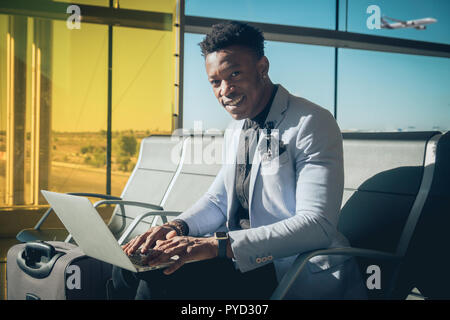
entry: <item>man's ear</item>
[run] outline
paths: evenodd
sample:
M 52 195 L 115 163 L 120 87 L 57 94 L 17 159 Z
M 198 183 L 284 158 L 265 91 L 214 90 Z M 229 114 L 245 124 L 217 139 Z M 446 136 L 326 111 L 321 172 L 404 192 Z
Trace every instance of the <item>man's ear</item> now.
M 266 56 L 264 56 L 257 62 L 257 66 L 258 72 L 261 78 L 265 78 L 268 76 L 269 66 L 269 62 Z

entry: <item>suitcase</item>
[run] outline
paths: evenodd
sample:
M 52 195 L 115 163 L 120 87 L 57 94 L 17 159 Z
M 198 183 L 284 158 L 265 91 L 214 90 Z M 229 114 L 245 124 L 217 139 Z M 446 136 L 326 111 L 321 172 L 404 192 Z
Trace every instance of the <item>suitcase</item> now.
M 37 241 L 14 245 L 7 253 L 7 300 L 52 300 L 107 299 L 107 283 L 111 277 L 112 265 L 87 256 L 76 245 L 58 241 Z

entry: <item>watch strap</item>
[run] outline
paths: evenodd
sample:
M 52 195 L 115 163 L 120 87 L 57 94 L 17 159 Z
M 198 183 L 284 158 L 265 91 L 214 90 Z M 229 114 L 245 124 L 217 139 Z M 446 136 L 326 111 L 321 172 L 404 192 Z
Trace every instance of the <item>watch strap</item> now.
M 215 233 L 215 237 L 218 241 L 218 257 L 221 258 L 227 258 L 227 250 L 228 238 L 228 234 L 220 232 L 221 233 Z
M 218 240 L 219 244 L 219 250 L 218 257 L 221 258 L 225 258 L 227 257 L 226 253 L 227 245 L 227 239 L 220 239 Z

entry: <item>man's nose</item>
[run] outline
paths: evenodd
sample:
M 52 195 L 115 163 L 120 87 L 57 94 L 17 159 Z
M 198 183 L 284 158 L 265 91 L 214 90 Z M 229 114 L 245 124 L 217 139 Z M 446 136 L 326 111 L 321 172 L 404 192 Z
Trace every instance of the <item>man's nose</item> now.
M 221 88 L 220 87 L 221 92 L 221 96 L 227 96 L 234 92 L 235 86 L 232 84 L 226 81 L 222 81 Z

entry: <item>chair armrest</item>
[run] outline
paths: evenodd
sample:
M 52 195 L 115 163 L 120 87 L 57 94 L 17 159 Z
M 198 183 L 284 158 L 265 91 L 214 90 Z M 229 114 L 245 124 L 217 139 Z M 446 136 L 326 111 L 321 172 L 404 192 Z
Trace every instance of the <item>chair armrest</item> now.
M 106 199 L 111 200 L 122 200 L 120 199 L 122 198 L 109 195 L 93 193 L 84 193 L 72 192 L 68 192 L 70 193 L 66 193 L 66 194 L 78 196 L 94 197 Z M 34 227 L 35 230 L 39 230 L 40 227 L 47 218 L 49 214 L 54 210 L 50 207 L 44 214 Z
M 142 220 L 148 216 L 154 215 L 159 216 L 166 218 L 168 216 L 176 216 L 180 214 L 182 212 L 172 211 L 154 211 L 150 212 L 144 213 L 136 217 L 130 225 L 122 235 L 118 241 L 119 245 L 122 245 L 123 243 L 133 231 L 136 227 Z M 163 218 L 163 222 L 165 219 L 165 223 L 168 220 Z
M 70 192 L 66 194 L 78 196 L 93 197 L 94 197 L 111 200 L 122 200 L 122 198 L 120 197 L 113 196 L 104 194 L 92 193 L 74 193 Z
M 393 260 L 399 260 L 403 257 L 394 254 L 375 250 L 349 247 L 324 249 L 307 252 L 299 255 L 296 259 L 291 267 L 283 277 L 270 299 L 273 300 L 282 300 L 292 285 L 304 268 L 309 260 L 315 256 L 326 255 L 337 255 L 354 256 L 378 259 Z
M 121 213 L 125 216 L 125 207 L 126 205 L 133 206 L 154 210 L 162 210 L 164 209 L 160 206 L 156 205 L 142 202 L 135 201 L 119 200 L 103 200 L 95 203 L 94 206 L 96 208 L 102 205 L 111 204 L 115 204 L 120 206 Z M 122 230 L 124 226 L 120 229 Z
M 164 209 L 160 206 L 152 204 L 150 204 L 142 202 L 135 201 L 119 200 L 102 200 L 95 203 L 94 206 L 96 208 L 102 205 L 111 204 L 117 204 L 121 206 L 121 207 L 127 205 L 131 206 L 135 206 L 154 210 L 162 210 Z

